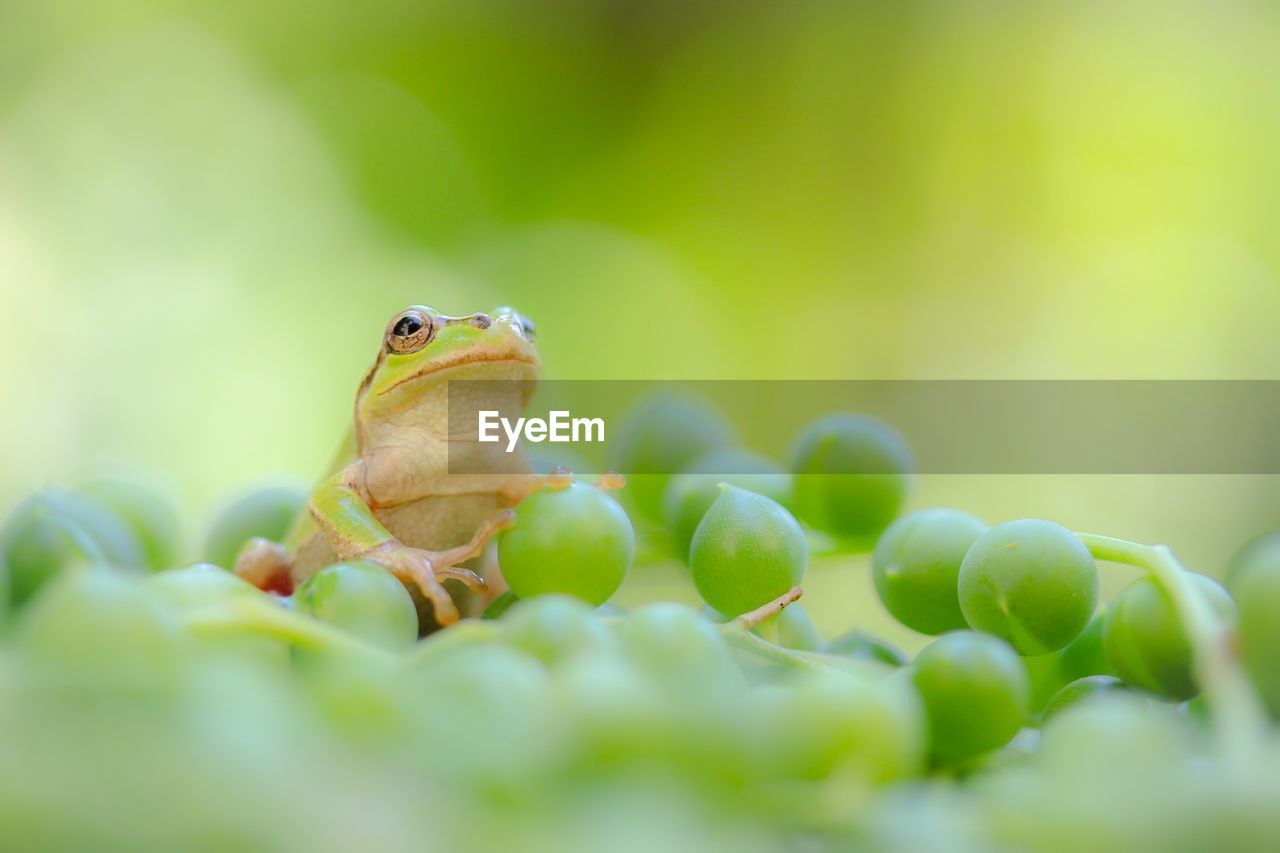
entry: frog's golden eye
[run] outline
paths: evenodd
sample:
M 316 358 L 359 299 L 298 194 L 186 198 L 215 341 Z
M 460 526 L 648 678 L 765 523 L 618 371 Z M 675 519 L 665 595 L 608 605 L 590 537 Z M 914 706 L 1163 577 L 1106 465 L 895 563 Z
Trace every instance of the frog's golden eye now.
M 427 345 L 434 338 L 435 326 L 431 316 L 419 310 L 409 310 L 404 312 L 391 322 L 386 335 L 386 347 L 392 354 L 406 354 L 418 351 Z

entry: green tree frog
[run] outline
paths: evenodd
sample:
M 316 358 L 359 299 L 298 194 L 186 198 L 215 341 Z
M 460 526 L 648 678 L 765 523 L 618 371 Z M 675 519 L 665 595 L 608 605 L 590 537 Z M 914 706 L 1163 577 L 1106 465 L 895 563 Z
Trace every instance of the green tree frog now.
M 458 608 L 442 582 L 453 578 L 481 596 L 488 592 L 484 578 L 460 564 L 480 556 L 493 533 L 511 523 L 512 508 L 537 485 L 524 452 L 504 453 L 498 444 L 481 444 L 476 434 L 451 434 L 448 413 L 450 382 L 457 380 L 514 380 L 453 387 L 453 393 L 484 397 L 467 401 L 469 408 L 522 412 L 540 369 L 532 322 L 511 308 L 454 317 L 419 304 L 398 312 L 387 325 L 379 353 L 356 393 L 353 425 L 327 474 L 312 491 L 308 506 L 295 521 L 282 544 L 256 538 L 247 544 L 236 561 L 235 572 L 262 588 L 286 592 L 323 567 L 341 560 L 364 559 L 382 565 L 431 604 L 437 622 L 444 626 L 459 619 Z M 458 464 L 467 457 L 461 454 L 484 455 L 483 466 Z M 483 470 L 476 474 L 450 473 L 450 459 L 454 470 Z

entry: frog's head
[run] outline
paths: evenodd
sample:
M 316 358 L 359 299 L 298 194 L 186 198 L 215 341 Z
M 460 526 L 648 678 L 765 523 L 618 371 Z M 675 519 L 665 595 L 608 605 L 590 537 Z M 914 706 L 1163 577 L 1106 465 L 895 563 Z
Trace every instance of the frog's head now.
M 394 315 L 385 329 L 381 351 L 361 390 L 361 397 L 384 398 L 398 390 L 409 391 L 449 379 L 496 379 L 529 380 L 538 378 L 540 364 L 534 341 L 534 326 L 530 320 L 512 308 L 502 307 L 490 312 L 451 317 L 424 305 L 412 305 Z

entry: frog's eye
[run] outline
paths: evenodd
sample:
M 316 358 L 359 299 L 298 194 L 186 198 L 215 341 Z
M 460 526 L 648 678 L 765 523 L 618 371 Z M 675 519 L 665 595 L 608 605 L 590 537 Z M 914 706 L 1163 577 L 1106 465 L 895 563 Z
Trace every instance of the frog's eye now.
M 409 310 L 404 312 L 391 322 L 386 337 L 386 347 L 392 354 L 405 354 L 418 351 L 428 344 L 434 336 L 435 328 L 431 316 L 419 310 Z
M 532 341 L 536 339 L 536 327 L 532 320 L 521 314 L 518 317 L 522 333 L 527 340 Z

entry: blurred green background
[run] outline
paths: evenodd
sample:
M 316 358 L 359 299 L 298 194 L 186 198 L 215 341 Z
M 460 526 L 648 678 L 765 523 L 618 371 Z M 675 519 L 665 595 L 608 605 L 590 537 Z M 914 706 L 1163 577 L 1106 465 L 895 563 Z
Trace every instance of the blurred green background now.
M 1280 207 L 1280 8 L 1266 2 L 885 3 L 731 0 L 372 0 L 362 3 L 45 2 L 0 4 L 0 497 L 7 506 L 35 485 L 123 469 L 160 482 L 199 520 L 238 489 L 271 476 L 310 479 L 345 429 L 353 394 L 391 312 L 412 301 L 460 314 L 510 301 L 537 320 L 547 375 L 559 378 L 1276 378 Z M 954 503 L 994 521 L 1042 514 L 1079 528 L 1170 542 L 1197 567 L 1213 573 L 1240 540 L 1280 522 L 1276 483 L 1266 478 L 932 478 L 922 479 L 911 505 Z

